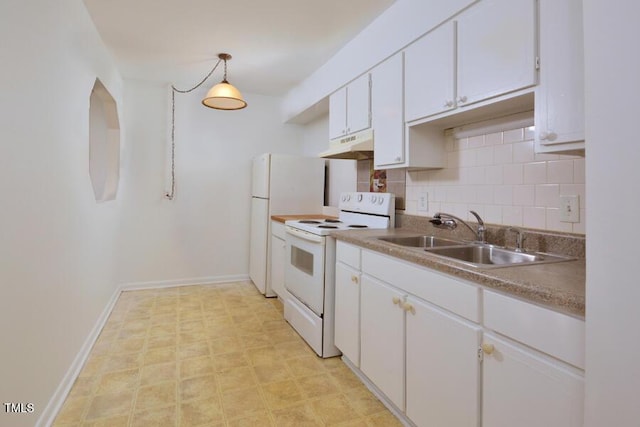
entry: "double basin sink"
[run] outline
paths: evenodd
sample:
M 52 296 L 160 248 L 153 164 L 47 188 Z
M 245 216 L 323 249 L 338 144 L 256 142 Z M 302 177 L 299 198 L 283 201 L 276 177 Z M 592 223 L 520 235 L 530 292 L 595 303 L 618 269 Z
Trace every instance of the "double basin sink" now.
M 473 242 L 472 243 L 456 240 L 426 235 L 406 236 L 378 237 L 379 240 L 409 248 L 423 250 L 435 255 L 459 261 L 467 265 L 479 268 L 487 268 L 521 266 L 574 260 L 575 258 L 560 255 L 534 252 L 520 252 L 485 243 Z

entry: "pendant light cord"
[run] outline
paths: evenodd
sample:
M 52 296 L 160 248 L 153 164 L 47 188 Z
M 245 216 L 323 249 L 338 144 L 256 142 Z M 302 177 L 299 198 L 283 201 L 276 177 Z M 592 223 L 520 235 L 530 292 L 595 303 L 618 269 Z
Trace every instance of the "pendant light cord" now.
M 223 60 L 220 58 L 205 78 L 192 88 L 185 90 L 178 89 L 173 85 L 171 85 L 172 91 L 171 131 L 171 182 L 170 191 L 164 194 L 166 199 L 173 200 L 175 193 L 175 117 L 175 93 L 189 93 L 200 87 L 214 72 Z M 225 80 L 226 78 L 226 60 L 224 60 L 225 66 Z

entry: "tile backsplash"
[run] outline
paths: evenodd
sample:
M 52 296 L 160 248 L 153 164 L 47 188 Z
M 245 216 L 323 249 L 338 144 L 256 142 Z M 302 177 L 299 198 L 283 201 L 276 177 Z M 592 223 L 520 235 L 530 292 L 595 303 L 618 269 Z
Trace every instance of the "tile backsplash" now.
M 373 159 L 366 159 L 364 160 L 359 160 L 357 166 L 357 191 L 368 192 L 385 192 L 394 193 L 396 201 L 396 209 L 405 210 L 406 174 L 406 168 L 396 169 L 373 170 Z
M 405 214 L 431 216 L 438 211 L 447 212 L 474 221 L 468 210 L 476 210 L 487 223 L 585 234 L 585 157 L 553 154 L 535 154 L 532 128 L 528 127 L 459 139 L 449 136 L 446 143 L 447 160 L 445 169 L 406 172 L 406 191 L 404 203 Z M 580 208 L 579 223 L 560 222 L 560 195 L 578 195 Z M 426 195 L 426 210 L 417 203 Z

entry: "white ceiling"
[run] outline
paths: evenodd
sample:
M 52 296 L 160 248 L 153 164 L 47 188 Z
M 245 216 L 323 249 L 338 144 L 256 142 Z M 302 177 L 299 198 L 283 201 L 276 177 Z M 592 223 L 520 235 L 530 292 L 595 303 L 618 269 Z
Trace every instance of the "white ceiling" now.
M 83 0 L 104 41 L 114 57 L 124 77 L 174 83 L 178 88 L 186 89 L 194 86 L 212 69 L 220 52 L 230 53 L 234 58 L 228 62 L 228 80 L 242 91 L 270 95 L 283 95 L 323 64 L 344 45 L 391 5 L 396 0 L 101 0 Z M 207 87 L 222 79 L 222 66 L 207 83 Z

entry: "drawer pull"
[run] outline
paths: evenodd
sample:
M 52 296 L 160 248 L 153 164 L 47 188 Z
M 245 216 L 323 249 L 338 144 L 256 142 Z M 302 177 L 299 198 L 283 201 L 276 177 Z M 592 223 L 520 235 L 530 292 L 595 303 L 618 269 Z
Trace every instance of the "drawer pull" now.
M 489 355 L 490 355 L 494 352 L 495 348 L 493 344 L 483 343 L 481 347 L 484 354 Z
M 352 274 L 351 279 L 352 283 L 357 284 L 358 284 L 358 280 L 359 281 L 357 276 L 353 275 Z
M 408 303 L 406 303 L 403 305 L 403 309 L 407 312 L 413 314 L 415 314 L 415 309 L 413 305 Z
M 393 297 L 393 299 L 392 300 L 394 305 L 397 305 L 401 303 L 401 298 L 397 297 Z

